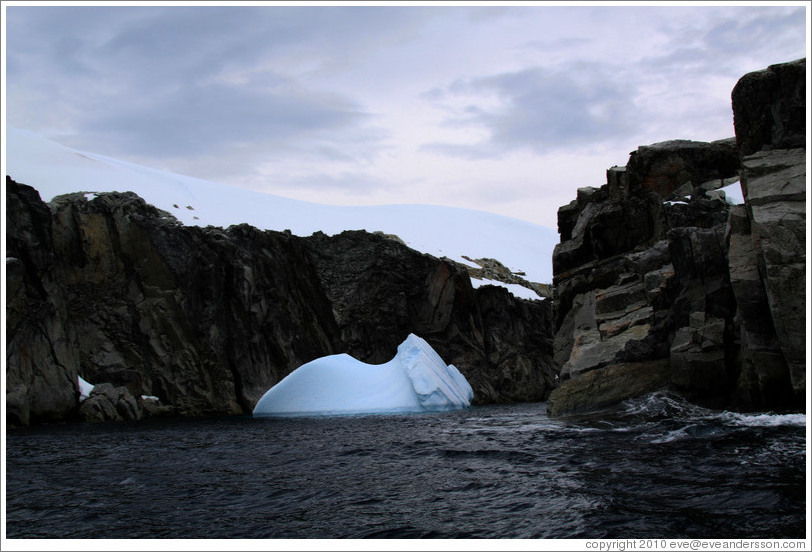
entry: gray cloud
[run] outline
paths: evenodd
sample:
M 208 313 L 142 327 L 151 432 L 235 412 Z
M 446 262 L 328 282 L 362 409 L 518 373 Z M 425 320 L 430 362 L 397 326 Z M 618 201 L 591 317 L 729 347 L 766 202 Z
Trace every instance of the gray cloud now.
M 496 95 L 500 101 L 500 107 L 485 107 L 470 103 L 454 110 L 445 123 L 454 127 L 484 127 L 489 132 L 489 139 L 478 144 L 468 145 L 441 143 L 426 144 L 423 149 L 452 155 L 476 157 L 488 154 L 497 155 L 516 149 L 528 149 L 542 154 L 562 148 L 587 148 L 633 131 L 635 127 L 633 92 L 618 77 L 597 64 L 576 63 L 568 67 L 550 68 L 538 67 L 486 77 L 456 81 L 441 93 L 436 88 L 423 96 L 427 99 L 444 100 L 453 104 L 456 96 Z
M 258 152 L 259 146 L 296 150 L 306 137 L 322 142 L 307 153 L 323 152 L 330 158 L 354 144 L 363 144 L 368 154 L 377 150 L 387 133 L 374 128 L 374 120 L 356 100 L 306 84 L 299 76 L 267 69 L 279 66 L 295 67 L 299 58 L 317 59 L 320 68 L 344 64 L 358 51 L 404 36 L 425 14 L 365 8 L 211 7 L 184 8 L 110 7 L 8 8 L 8 90 L 10 101 L 10 122 L 36 131 L 69 124 L 77 139 L 68 142 L 77 148 L 103 143 L 100 153 L 168 158 L 209 154 L 223 148 L 246 146 Z M 42 108 L 43 103 L 59 109 L 50 113 Z M 28 107 L 36 97 L 38 108 Z
M 805 34 L 805 13 L 803 8 L 771 7 L 754 7 L 749 9 L 721 8 L 714 12 L 716 16 L 696 20 L 693 25 L 676 29 L 666 28 L 663 34 L 670 38 L 660 53 L 644 57 L 640 65 L 649 71 L 687 78 L 706 78 L 713 76 L 725 75 L 737 78 L 745 71 L 762 68 L 767 58 L 769 63 L 778 63 L 795 59 L 804 55 L 804 45 L 797 38 Z M 758 56 L 751 66 L 751 54 Z
M 804 56 L 803 45 L 798 43 L 797 37 L 805 32 L 806 19 L 804 7 L 786 8 L 764 7 L 747 12 L 745 16 L 739 15 L 730 17 L 713 25 L 705 34 L 702 41 L 707 50 L 721 54 L 737 54 L 742 52 L 742 48 L 749 48 L 755 51 L 775 51 L 777 55 L 786 50 L 796 48 L 798 57 Z M 791 60 L 775 60 L 778 62 Z
M 274 90 L 253 89 L 219 84 L 185 86 L 168 95 L 158 94 L 148 102 L 136 102 L 132 105 L 93 114 L 81 126 L 91 134 L 106 134 L 107 139 L 120 141 L 121 149 L 137 154 L 159 157 L 168 156 L 209 154 L 230 144 L 279 144 L 295 141 L 318 132 L 340 132 L 361 124 L 368 118 L 358 107 L 346 99 L 328 94 L 301 90 L 292 81 Z

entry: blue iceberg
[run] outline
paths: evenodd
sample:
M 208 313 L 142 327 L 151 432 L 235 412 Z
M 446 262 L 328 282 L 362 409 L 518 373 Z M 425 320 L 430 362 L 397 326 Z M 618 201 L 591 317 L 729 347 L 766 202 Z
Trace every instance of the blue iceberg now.
M 253 416 L 306 416 L 443 411 L 469 407 L 473 397 L 473 390 L 463 375 L 452 365 L 447 365 L 426 341 L 411 333 L 398 347 L 396 356 L 389 362 L 379 365 L 373 365 L 362 362 L 346 354 L 340 354 L 323 357 L 302 365 L 266 392 L 256 405 L 253 412 Z

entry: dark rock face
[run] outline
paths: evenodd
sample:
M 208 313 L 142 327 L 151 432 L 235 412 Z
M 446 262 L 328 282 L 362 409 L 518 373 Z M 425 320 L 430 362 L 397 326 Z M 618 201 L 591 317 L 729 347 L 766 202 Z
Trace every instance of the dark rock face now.
M 26 425 L 33 422 L 61 419 L 70 413 L 78 400 L 77 377 L 79 355 L 75 346 L 77 335 L 75 328 L 69 323 L 66 301 L 54 269 L 58 262 L 53 253 L 50 212 L 33 189 L 24 187 L 6 196 L 7 230 L 6 288 L 7 293 L 6 320 L 7 359 L 6 376 L 7 422 L 14 425 Z
M 551 394 L 547 407 L 552 414 L 598 407 L 665 387 L 704 403 L 752 409 L 802 409 L 805 392 L 805 152 L 803 138 L 805 123 L 805 59 L 744 76 L 732 93 L 737 138 L 710 143 L 671 141 L 637 149 L 626 167 L 614 167 L 607 172 L 607 184 L 599 189 L 580 189 L 576 200 L 559 210 L 560 243 L 554 251 L 554 285 L 558 308 L 553 360 L 560 369 L 562 385 Z M 730 206 L 713 190 L 731 182 L 738 172 L 746 205 Z
M 784 376 L 775 381 L 775 375 L 786 373 L 781 363 L 775 363 L 776 344 L 786 365 L 792 390 L 798 398 L 805 394 L 806 347 L 805 289 L 806 269 L 805 244 L 806 220 L 805 148 L 763 151 L 743 159 L 742 181 L 746 202 L 746 219 L 742 220 L 743 213 L 738 213 L 739 223 L 731 222 L 731 276 L 737 298 L 750 310 L 742 310 L 742 337 L 744 354 L 750 369 L 762 375 L 755 378 L 767 378 L 771 383 L 770 387 L 786 387 Z M 761 354 L 769 352 L 763 363 L 756 360 Z M 764 393 L 771 395 L 780 391 L 764 389 Z M 749 258 L 751 265 L 744 265 L 742 257 Z
M 739 80 L 732 92 L 732 102 L 734 114 L 734 124 L 738 146 L 743 156 L 751 155 L 764 149 L 788 149 L 805 147 L 806 69 L 806 59 L 800 59 L 792 62 L 773 65 L 764 70 L 747 74 Z
M 726 219 L 729 206 L 721 199 L 708 203 L 700 199 L 691 201 L 688 205 L 669 205 L 658 202 L 660 240 L 650 244 L 643 243 L 623 253 L 602 261 L 592 261 L 562 275 L 556 274 L 555 289 L 558 294 L 558 324 L 554 344 L 555 361 L 561 368 L 562 387 L 567 386 L 568 394 L 580 397 L 582 407 L 589 406 L 589 394 L 576 390 L 573 380 L 596 370 L 616 373 L 620 365 L 626 367 L 624 374 L 633 366 L 638 379 L 663 386 L 662 360 L 683 364 L 672 383 L 684 393 L 695 397 L 705 395 L 707 385 L 692 373 L 701 370 L 701 362 L 713 348 L 714 358 L 733 345 L 724 330 L 714 341 L 702 341 L 698 346 L 703 354 L 695 354 L 688 339 L 683 349 L 672 350 L 672 344 L 679 329 L 696 326 L 699 313 L 703 326 L 706 312 L 709 322 L 720 316 L 732 316 L 733 309 L 724 248 L 724 224 L 710 227 L 670 227 L 669 221 L 685 219 L 684 215 L 675 211 L 685 208 L 712 213 L 703 220 Z M 621 391 L 607 391 L 610 382 L 616 381 L 625 393 L 637 394 L 652 390 L 622 383 L 623 379 L 594 374 L 582 384 L 593 386 L 599 382 L 605 396 L 627 398 Z M 561 394 L 551 396 L 552 412 L 561 412 L 564 407 L 554 404 Z M 646 366 L 657 367 L 657 374 L 645 375 Z M 566 404 L 576 405 L 570 397 Z
M 705 197 L 706 190 L 716 189 L 738 175 L 739 155 L 733 138 L 709 143 L 684 140 L 675 140 L 642 147 L 631 153 L 627 167 L 613 167 L 607 171 L 607 184 L 599 189 L 591 188 L 579 188 L 576 200 L 559 210 L 558 225 L 561 241 L 555 248 L 553 259 L 554 284 L 568 278 L 568 273 L 574 269 L 579 270 L 592 261 L 605 261 L 643 246 L 649 246 L 663 239 L 668 228 L 679 226 L 711 226 L 725 221 L 725 214 L 717 208 L 717 202 Z M 682 197 L 692 195 L 692 209 L 685 209 L 675 205 L 663 206 L 663 200 Z
M 409 332 L 419 334 L 470 380 L 479 403 L 545 399 L 554 382 L 551 364 L 551 302 L 517 300 L 500 288 L 472 288 L 467 273 L 455 264 L 424 255 L 386 237 L 362 232 L 305 238 L 238 225 L 227 229 L 186 227 L 131 193 L 101 194 L 89 202 L 82 193 L 62 196 L 45 206 L 34 189 L 7 179 L 8 247 L 8 415 L 13 426 L 72 417 L 85 420 L 128 419 L 171 413 L 186 415 L 248 413 L 264 392 L 298 366 L 323 355 L 345 352 L 371 364 L 388 361 Z M 77 375 L 97 385 L 89 398 L 78 404 Z M 139 399 L 142 395 L 159 397 L 160 403 Z

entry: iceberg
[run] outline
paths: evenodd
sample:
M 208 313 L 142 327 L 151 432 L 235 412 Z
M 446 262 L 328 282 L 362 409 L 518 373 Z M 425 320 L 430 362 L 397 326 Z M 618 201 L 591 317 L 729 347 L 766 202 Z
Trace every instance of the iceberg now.
M 299 367 L 266 392 L 253 409 L 253 416 L 308 416 L 446 411 L 468 407 L 473 399 L 473 390 L 463 375 L 452 365 L 447 365 L 426 341 L 411 333 L 398 347 L 397 353 L 391 361 L 378 365 L 364 363 L 346 354 L 329 355 L 312 361 Z

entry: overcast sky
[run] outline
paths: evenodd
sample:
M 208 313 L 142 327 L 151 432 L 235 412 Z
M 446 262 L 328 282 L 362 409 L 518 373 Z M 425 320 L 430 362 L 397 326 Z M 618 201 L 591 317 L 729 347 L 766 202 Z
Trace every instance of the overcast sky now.
M 340 204 L 423 203 L 482 209 L 556 228 L 556 209 L 574 199 L 577 187 L 604 185 L 606 168 L 624 164 L 637 146 L 672 139 L 716 140 L 734 135 L 729 93 L 742 74 L 806 56 L 808 13 L 801 2 L 792 5 L 736 6 L 724 5 L 544 6 L 363 6 L 136 7 L 5 6 L 7 123 L 42 134 L 66 145 L 163 169 L 309 201 Z

